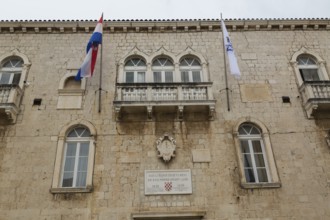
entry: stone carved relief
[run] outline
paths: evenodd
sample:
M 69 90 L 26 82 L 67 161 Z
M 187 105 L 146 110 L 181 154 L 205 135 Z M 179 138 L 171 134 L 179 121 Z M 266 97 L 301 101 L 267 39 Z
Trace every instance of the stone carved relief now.
M 158 157 L 161 157 L 164 161 L 165 162 L 169 162 L 173 156 L 174 157 L 175 157 L 176 141 L 166 133 L 156 141 L 156 145 L 159 155 L 158 153 Z

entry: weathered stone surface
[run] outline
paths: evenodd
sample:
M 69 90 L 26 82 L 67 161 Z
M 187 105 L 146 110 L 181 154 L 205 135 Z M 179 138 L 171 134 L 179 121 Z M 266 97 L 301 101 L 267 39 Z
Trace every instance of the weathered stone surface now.
M 133 22 L 121 22 L 113 24 L 104 31 L 103 46 L 103 71 L 101 105 L 101 112 L 98 111 L 98 96 L 100 68 L 98 59 L 94 76 L 87 80 L 83 101 L 75 102 L 81 105 L 81 109 L 58 109 L 58 90 L 61 79 L 69 69 L 78 68 L 85 56 L 85 47 L 91 32 L 84 33 L 86 27 L 92 30 L 94 23 L 77 26 L 76 22 L 61 22 L 39 28 L 39 32 L 31 31 L 28 23 L 0 22 L 0 57 L 16 49 L 28 57 L 32 65 L 26 78 L 30 85 L 25 88 L 16 124 L 0 126 L 0 219 L 45 219 L 49 220 L 80 219 L 104 220 L 113 219 L 124 220 L 131 219 L 132 213 L 137 213 L 141 216 L 151 216 L 144 213 L 170 213 L 205 213 L 204 220 L 251 219 L 330 219 L 330 153 L 325 137 L 330 129 L 330 119 L 307 120 L 292 65 L 290 61 L 294 53 L 304 47 L 320 56 L 325 62 L 326 69 L 330 71 L 330 31 L 323 22 L 330 23 L 327 19 L 319 21 L 291 20 L 272 21 L 268 30 L 267 21 L 253 21 L 243 31 L 243 21 L 231 21 L 229 31 L 242 75 L 238 80 L 228 74 L 230 112 L 227 106 L 221 33 L 218 22 L 207 21 L 195 22 L 183 21 L 179 24 L 164 22 L 138 23 L 139 29 L 132 28 Z M 215 100 L 215 116 L 213 121 L 205 120 L 208 116 L 198 113 L 189 113 L 180 122 L 172 114 L 159 113 L 154 121 L 148 121 L 145 114 L 135 115 L 134 120 L 116 121 L 113 106 L 115 95 L 119 61 L 135 47 L 147 54 L 155 54 L 161 47 L 176 55 L 181 53 L 189 47 L 203 56 L 206 61 Z M 85 119 L 96 127 L 95 148 L 95 161 L 93 173 L 93 193 L 53 194 L 49 193 L 52 183 L 57 146 L 61 129 L 71 122 Z M 233 136 L 233 128 L 241 117 L 258 119 L 267 127 L 282 188 L 249 190 L 241 188 Z M 193 193 L 188 195 L 145 196 L 144 191 L 144 170 L 167 170 L 171 169 L 191 169 Z M 167 164 L 157 157 L 155 141 L 167 131 L 176 141 L 175 157 Z M 41 106 L 32 106 L 34 98 L 42 98 Z M 291 103 L 282 103 L 282 96 L 290 96 Z M 314 22 L 320 22 L 319 29 L 314 29 Z M 25 32 L 20 32 L 22 25 L 28 25 Z M 72 34 L 72 27 L 77 27 L 78 31 Z M 31 22 L 31 28 L 38 24 Z M 259 24 L 258 32 L 254 23 Z M 66 27 L 60 32 L 59 26 Z M 306 24 L 306 30 L 300 29 Z M 46 31 L 51 26 L 51 32 Z

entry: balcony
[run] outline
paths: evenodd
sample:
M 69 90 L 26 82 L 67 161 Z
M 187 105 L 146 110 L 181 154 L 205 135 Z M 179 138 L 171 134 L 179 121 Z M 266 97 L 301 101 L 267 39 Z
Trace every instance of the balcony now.
M 14 123 L 16 122 L 16 118 L 19 111 L 19 106 L 22 95 L 22 91 L 20 87 L 17 85 L 9 85 L 5 84 L 7 85 L 0 85 L 0 113 L 1 123 Z
M 299 89 L 300 92 L 302 96 L 303 104 L 304 107 L 308 118 L 319 118 L 328 117 L 330 116 L 329 112 L 330 108 L 330 81 L 305 81 Z
M 121 120 L 125 114 L 132 115 L 139 113 L 145 113 L 147 120 L 152 120 L 157 113 L 174 113 L 176 120 L 183 120 L 185 113 L 201 113 L 208 116 L 206 117 L 210 120 L 214 120 L 215 100 L 213 99 L 212 86 L 212 82 L 204 82 L 202 83 L 133 83 L 117 83 L 116 89 L 117 87 L 116 97 L 114 102 L 114 106 L 117 120 Z

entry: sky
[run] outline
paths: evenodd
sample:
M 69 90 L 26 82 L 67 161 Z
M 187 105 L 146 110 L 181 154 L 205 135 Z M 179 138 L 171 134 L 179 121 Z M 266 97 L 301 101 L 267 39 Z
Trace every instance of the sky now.
M 0 20 L 98 20 L 102 12 L 104 13 L 104 19 L 108 20 L 137 19 L 219 19 L 221 12 L 224 19 L 249 19 L 298 18 L 330 18 L 330 0 L 51 0 L 16 0 L 9 3 L 9 0 L 0 0 L 2 6 L 7 5 L 7 7 L 1 9 Z

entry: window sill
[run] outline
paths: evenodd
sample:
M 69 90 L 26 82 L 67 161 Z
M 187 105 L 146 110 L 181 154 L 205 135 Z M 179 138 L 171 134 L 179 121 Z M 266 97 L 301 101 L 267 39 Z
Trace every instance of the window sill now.
M 163 220 L 168 219 L 168 220 L 175 219 L 184 219 L 199 220 L 203 218 L 206 214 L 206 212 L 204 211 L 193 211 L 191 212 L 182 212 L 170 213 L 172 212 L 164 213 L 156 213 L 150 212 L 134 213 L 132 214 L 132 218 L 135 220 L 146 220 L 148 219 L 153 220 L 160 219 L 158 220 L 165 219 Z
M 85 188 L 52 188 L 50 189 L 50 193 L 54 194 L 71 193 L 90 193 L 94 190 L 93 189 L 92 187 L 89 187 Z
M 279 182 L 275 182 L 271 183 L 241 183 L 241 187 L 245 189 L 254 189 L 271 188 L 279 188 L 281 187 L 281 183 Z

